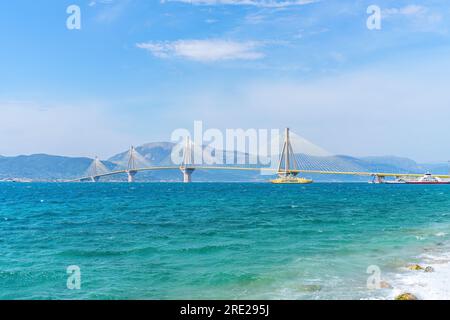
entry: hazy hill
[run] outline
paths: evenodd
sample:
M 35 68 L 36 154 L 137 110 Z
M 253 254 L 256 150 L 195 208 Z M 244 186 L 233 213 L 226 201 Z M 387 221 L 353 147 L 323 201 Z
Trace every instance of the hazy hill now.
M 143 146 L 136 147 L 136 151 L 144 157 L 150 165 L 170 165 L 171 163 L 170 157 L 174 144 L 167 142 L 157 142 L 155 143 L 150 143 L 142 145 Z M 113 162 L 121 162 L 124 158 L 128 154 L 128 150 L 111 157 L 107 160 Z
M 392 172 L 396 173 L 399 172 L 420 173 L 431 172 L 435 174 L 448 174 L 450 169 L 449 164 L 445 163 L 431 164 L 420 164 L 410 159 L 392 156 L 387 156 L 383 157 L 369 157 L 361 158 L 361 160 L 365 162 L 367 166 L 371 171 L 384 172 Z
M 0 157 L 0 179 L 17 178 L 26 178 L 38 180 L 51 180 L 62 179 L 70 177 L 74 177 L 85 171 L 89 166 L 92 160 L 87 158 L 74 158 L 58 156 L 54 156 L 43 154 L 35 154 L 37 155 L 10 157 Z

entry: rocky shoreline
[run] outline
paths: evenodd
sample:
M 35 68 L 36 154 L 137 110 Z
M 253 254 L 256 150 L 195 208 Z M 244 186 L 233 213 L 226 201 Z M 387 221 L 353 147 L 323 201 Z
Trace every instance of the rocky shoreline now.
M 402 273 L 396 275 L 389 284 L 393 287 L 390 298 L 396 300 L 446 300 L 450 299 L 450 252 L 441 255 L 435 255 L 425 254 L 421 256 L 422 262 L 418 264 L 411 264 L 402 269 Z

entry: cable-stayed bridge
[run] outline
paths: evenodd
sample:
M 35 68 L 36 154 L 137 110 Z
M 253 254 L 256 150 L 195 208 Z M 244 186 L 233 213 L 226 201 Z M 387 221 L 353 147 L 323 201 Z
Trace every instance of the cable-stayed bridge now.
M 295 153 L 295 149 L 291 143 L 289 129 L 286 129 L 283 147 L 276 167 L 253 166 L 243 165 L 211 165 L 195 164 L 194 159 L 196 153 L 203 152 L 202 148 L 194 145 L 190 139 L 186 137 L 183 151 L 182 165 L 154 166 L 150 165 L 149 161 L 143 156 L 133 147 L 123 155 L 122 159 L 115 161 L 116 167 L 110 170 L 96 157 L 83 176 L 67 182 L 84 182 L 86 181 L 97 182 L 102 178 L 120 175 L 126 175 L 129 183 L 135 182 L 136 175 L 140 172 L 179 170 L 183 176 L 183 180 L 186 184 L 192 182 L 192 177 L 195 171 L 227 171 L 258 172 L 268 176 L 272 175 L 290 181 L 298 176 L 317 175 L 355 176 L 372 178 L 374 183 L 384 183 L 386 178 L 397 178 L 395 179 L 407 178 L 411 179 L 418 178 L 422 178 L 424 174 L 405 172 L 388 172 L 368 171 L 363 167 L 351 162 L 340 156 L 333 156 L 321 150 L 315 154 Z M 450 175 L 433 175 L 433 178 L 442 179 L 450 179 Z

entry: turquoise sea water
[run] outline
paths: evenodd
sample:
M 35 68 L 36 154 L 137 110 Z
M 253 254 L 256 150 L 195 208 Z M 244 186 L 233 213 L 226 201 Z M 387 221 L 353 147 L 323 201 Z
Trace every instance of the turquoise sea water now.
M 367 266 L 378 265 L 385 275 L 395 274 L 399 268 L 413 262 L 420 253 L 445 247 L 450 223 L 450 186 L 425 186 L 346 184 L 283 185 L 259 184 L 68 184 L 16 184 L 2 183 L 0 187 L 0 299 L 306 299 L 358 299 L 384 296 L 385 292 L 367 290 Z M 68 290 L 66 268 L 71 265 L 81 267 L 82 290 Z

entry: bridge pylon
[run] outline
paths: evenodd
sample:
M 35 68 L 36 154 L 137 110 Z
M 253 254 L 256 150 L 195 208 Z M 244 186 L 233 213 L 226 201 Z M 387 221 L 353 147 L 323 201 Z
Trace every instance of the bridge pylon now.
M 290 139 L 290 129 L 286 127 L 285 134 L 285 139 L 282 150 L 281 154 L 278 168 L 277 173 L 280 178 L 296 177 L 298 174 L 299 166 L 292 147 Z
M 93 161 L 89 169 L 88 170 L 88 174 L 91 182 L 99 182 L 100 178 L 100 175 L 104 173 L 106 169 L 106 168 L 98 157 L 96 156 Z
M 373 174 L 372 177 L 372 183 L 375 184 L 384 184 L 386 182 L 385 178 L 386 177 L 378 174 Z
M 135 177 L 137 173 L 137 169 L 136 158 L 137 158 L 136 151 L 134 146 L 131 146 L 130 150 L 129 151 L 129 155 L 126 173 L 127 173 L 128 181 L 130 183 L 134 183 L 135 181 Z
M 192 181 L 192 175 L 195 170 L 194 165 L 194 160 L 192 144 L 189 137 L 186 137 L 186 144 L 184 150 L 183 162 L 182 163 L 180 167 L 180 169 L 183 174 L 183 182 L 186 183 L 191 183 Z
M 278 179 L 271 180 L 272 183 L 279 184 L 308 184 L 313 182 L 312 180 L 304 178 L 298 177 L 299 171 L 299 165 L 292 147 L 290 140 L 290 132 L 289 128 L 286 128 L 285 135 L 285 139 L 282 150 L 281 154 L 278 168 L 277 172 L 278 176 Z

